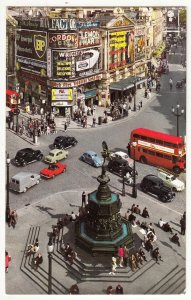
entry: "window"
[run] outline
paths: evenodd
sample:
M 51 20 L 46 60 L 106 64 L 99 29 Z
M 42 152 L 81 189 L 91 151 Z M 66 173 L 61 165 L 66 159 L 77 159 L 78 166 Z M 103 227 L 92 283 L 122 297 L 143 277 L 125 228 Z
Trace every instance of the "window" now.
M 173 148 L 175 146 L 173 144 L 168 142 L 164 142 L 164 146 L 170 147 Z
M 166 155 L 164 153 L 163 157 L 166 159 L 171 160 L 172 158 L 172 156 Z
M 143 152 L 146 153 L 148 152 L 147 149 L 142 149 Z
M 155 152 L 154 151 L 148 150 L 147 153 L 151 155 L 155 155 Z
M 153 138 L 148 138 L 148 141 L 151 142 L 155 143 L 155 139 Z
M 133 134 L 133 138 L 140 138 L 140 135 L 136 134 Z
M 163 145 L 163 141 L 159 140 L 155 139 L 157 140 L 155 140 L 158 145 Z
M 145 136 L 141 136 L 142 141 L 143 140 L 147 140 L 147 137 Z
M 156 152 L 156 156 L 163 158 L 163 154 L 161 153 Z

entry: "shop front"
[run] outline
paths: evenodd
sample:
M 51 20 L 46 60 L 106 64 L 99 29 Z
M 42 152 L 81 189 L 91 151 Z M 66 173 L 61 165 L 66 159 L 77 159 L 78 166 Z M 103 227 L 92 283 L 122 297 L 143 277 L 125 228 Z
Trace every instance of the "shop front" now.
M 93 89 L 91 90 L 85 91 L 85 102 L 86 106 L 91 107 L 93 106 L 91 105 L 98 105 L 97 89 Z
M 52 89 L 51 92 L 51 103 L 52 111 L 56 114 L 54 115 L 66 117 L 68 114 L 71 115 L 72 115 L 73 97 L 73 89 L 71 88 L 69 89 Z

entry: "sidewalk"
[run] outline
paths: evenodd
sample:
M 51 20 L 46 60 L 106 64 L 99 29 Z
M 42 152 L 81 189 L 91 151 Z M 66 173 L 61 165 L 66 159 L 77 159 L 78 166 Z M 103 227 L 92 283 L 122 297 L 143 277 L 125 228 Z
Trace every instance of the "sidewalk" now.
M 64 227 L 63 234 L 63 239 L 64 243 L 69 243 L 73 249 L 77 252 L 77 258 L 72 266 L 68 262 L 64 260 L 60 252 L 60 243 L 56 243 L 54 249 L 52 265 L 52 284 L 53 294 L 68 294 L 71 285 L 77 283 L 80 290 L 80 294 L 105 294 L 105 289 L 111 284 L 114 288 L 119 283 L 124 287 L 124 294 L 139 294 L 182 293 L 185 287 L 185 255 L 184 236 L 180 236 L 181 240 L 181 248 L 169 241 L 169 234 L 156 227 L 157 240 L 155 246 L 158 246 L 164 261 L 159 265 L 151 258 L 149 253 L 146 251 L 147 262 L 144 262 L 142 266 L 133 273 L 129 267 L 125 268 L 118 268 L 115 276 L 108 275 L 111 270 L 111 257 L 99 255 L 99 257 L 93 257 L 85 251 L 75 245 L 75 224 L 71 221 L 69 225 Z M 48 288 L 48 259 L 47 246 L 49 233 L 52 232 L 52 225 L 56 225 L 58 218 L 62 217 L 66 213 L 71 214 L 71 211 L 78 212 L 78 209 L 81 204 L 81 196 L 82 190 L 68 191 L 55 194 L 45 198 L 36 203 L 25 207 L 17 211 L 19 219 L 15 229 L 6 227 L 6 249 L 12 257 L 8 273 L 6 275 L 6 294 L 47 294 Z M 31 266 L 31 258 L 26 258 L 24 253 L 28 244 L 34 242 L 38 236 L 40 249 L 39 250 L 43 257 L 43 262 L 38 271 L 34 271 Z M 156 212 L 154 206 L 150 206 L 149 211 L 153 213 L 151 220 L 155 225 L 162 214 L 165 219 L 169 218 L 174 221 L 170 224 L 177 233 L 180 229 L 178 224 L 179 216 L 162 206 L 160 212 Z M 135 200 L 127 195 L 121 199 L 123 204 L 121 211 L 122 217 Z M 140 248 L 143 237 L 139 226 L 133 228 L 135 243 L 135 248 Z
M 87 119 L 87 127 L 83 128 L 81 124 L 76 121 L 73 121 L 72 118 L 68 127 L 68 131 L 73 130 L 81 129 L 84 130 L 94 130 L 98 128 L 101 128 L 120 123 L 125 122 L 141 112 L 144 108 L 145 107 L 156 97 L 156 92 L 154 88 L 153 89 L 151 93 L 151 98 L 147 100 L 144 96 L 144 88 L 140 89 L 137 89 L 136 98 L 136 111 L 133 111 L 134 102 L 134 98 L 131 104 L 132 110 L 130 111 L 128 116 L 117 120 L 112 121 L 112 119 L 109 115 L 107 118 L 108 122 L 107 123 L 103 123 L 100 125 L 98 125 L 98 120 L 99 116 L 104 118 L 104 112 L 106 109 L 105 107 L 101 107 L 97 106 L 95 111 L 96 125 L 94 129 L 92 126 L 93 120 L 93 116 L 88 116 Z M 64 125 L 66 121 L 66 118 L 62 117 L 55 117 L 56 129 L 58 131 L 64 131 Z M 20 117 L 36 119 L 41 119 L 41 115 L 33 115 L 26 113 L 21 110 L 20 115 Z M 40 136 L 38 139 L 38 143 L 35 144 L 32 139 L 28 137 L 25 135 L 20 135 L 18 136 L 33 145 L 36 146 L 40 144 Z M 138 105 L 141 100 L 142 102 L 142 108 L 139 109 Z M 17 133 L 13 132 L 15 131 L 8 129 L 15 134 Z

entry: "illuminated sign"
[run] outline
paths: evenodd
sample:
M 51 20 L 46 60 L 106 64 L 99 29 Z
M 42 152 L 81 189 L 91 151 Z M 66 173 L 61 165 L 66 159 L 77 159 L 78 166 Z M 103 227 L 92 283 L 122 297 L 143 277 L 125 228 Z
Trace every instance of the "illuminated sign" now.
M 94 21 L 80 22 L 82 21 L 78 22 L 77 21 L 76 26 L 78 29 L 81 29 L 96 28 L 100 26 L 100 22 L 98 21 Z
M 39 61 L 27 58 L 17 56 L 16 59 L 16 69 L 17 71 L 22 70 L 29 71 L 27 72 L 32 72 L 39 75 L 43 77 L 47 76 L 46 75 L 47 64 L 44 62 Z
M 120 17 L 120 18 L 116 20 L 113 24 L 113 27 L 127 26 L 131 24 L 129 20 L 125 19 L 124 17 Z
M 66 54 L 62 51 L 53 51 L 53 57 L 52 55 L 53 65 L 52 63 L 53 69 L 53 77 L 70 78 L 75 77 L 75 58 L 73 57 L 69 57 L 62 54 Z
M 47 84 L 52 87 L 63 88 L 68 88 L 76 86 L 80 86 L 80 85 L 88 83 L 94 81 L 103 79 L 102 78 L 102 74 L 98 74 L 85 78 L 73 81 L 62 82 L 48 81 Z
M 49 33 L 49 40 L 48 38 L 49 43 L 49 47 L 54 48 L 73 48 L 78 46 L 78 38 L 77 34 L 73 33 Z
M 84 31 L 79 31 L 79 47 L 84 47 L 92 45 L 99 45 L 100 43 L 100 32 L 97 30 L 82 30 Z
M 60 30 L 75 30 L 76 28 L 76 21 L 75 19 L 71 19 L 55 18 L 51 18 L 53 19 L 49 19 L 49 29 Z
M 76 71 L 81 71 L 89 69 L 94 67 L 94 66 L 98 61 L 100 53 L 98 50 L 95 50 L 91 49 L 83 52 L 83 56 L 85 56 L 85 58 L 87 54 L 87 57 L 87 58 L 83 60 L 77 61 L 76 64 Z
M 72 101 L 73 99 L 72 89 L 52 89 L 51 93 L 52 99 L 52 101 Z
M 34 59 L 46 62 L 46 58 L 47 40 L 47 33 L 42 31 L 26 30 L 24 30 L 20 29 L 22 30 L 17 30 L 16 35 L 16 55 L 19 56 L 27 58 Z
M 145 57 L 145 36 L 135 36 L 135 60 L 139 60 Z

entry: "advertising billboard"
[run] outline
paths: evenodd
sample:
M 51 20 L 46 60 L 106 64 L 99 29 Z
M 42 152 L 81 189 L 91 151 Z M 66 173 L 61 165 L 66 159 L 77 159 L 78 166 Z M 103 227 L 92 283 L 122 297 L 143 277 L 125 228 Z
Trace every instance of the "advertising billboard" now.
M 44 61 L 45 63 L 46 59 L 47 41 L 47 33 L 43 31 L 28 30 L 24 30 L 20 29 L 22 30 L 17 30 L 16 35 L 16 55 L 22 57 L 37 60 Z
M 132 32 L 128 32 L 124 30 L 125 31 L 115 31 L 110 33 L 109 36 L 109 58 L 110 62 L 109 65 L 109 70 L 111 70 L 130 64 L 134 62 L 134 33 Z
M 135 61 L 137 61 L 144 58 L 145 56 L 145 38 L 144 29 L 136 29 L 135 32 Z
M 72 101 L 73 99 L 73 97 L 72 88 L 70 89 L 52 89 L 51 91 L 52 101 Z
M 79 47 L 85 47 L 89 46 L 100 45 L 100 34 L 99 30 L 93 29 L 95 30 L 91 29 L 93 30 L 90 29 L 86 29 L 88 30 L 80 30 L 79 33 Z
M 49 47 L 54 48 L 77 48 L 78 46 L 78 35 L 75 33 L 49 33 L 48 37 L 48 41 Z
M 48 26 L 50 30 L 76 30 L 76 20 L 74 18 L 70 19 L 58 18 L 51 18 L 47 21 L 49 21 Z
M 53 56 L 52 54 L 53 60 L 53 76 L 56 77 L 66 78 L 66 79 L 70 78 L 88 76 L 100 72 L 101 68 L 101 51 L 99 47 L 95 47 L 93 48 L 89 48 L 73 51 L 65 51 L 53 50 Z

